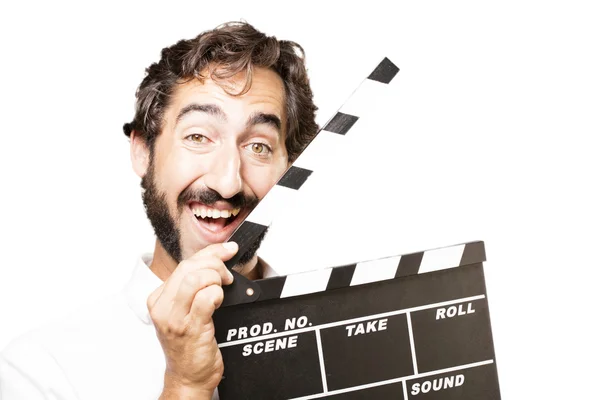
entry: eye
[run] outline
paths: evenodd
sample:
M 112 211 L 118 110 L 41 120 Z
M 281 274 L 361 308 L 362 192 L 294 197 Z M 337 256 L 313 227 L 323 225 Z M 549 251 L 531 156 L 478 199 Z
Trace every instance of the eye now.
M 269 155 L 272 151 L 270 147 L 264 143 L 256 142 L 257 143 L 252 143 L 247 146 L 246 146 L 252 153 L 263 157 Z
M 199 134 L 192 134 L 187 136 L 184 138 L 195 143 L 204 143 L 208 141 L 208 139 L 206 136 Z

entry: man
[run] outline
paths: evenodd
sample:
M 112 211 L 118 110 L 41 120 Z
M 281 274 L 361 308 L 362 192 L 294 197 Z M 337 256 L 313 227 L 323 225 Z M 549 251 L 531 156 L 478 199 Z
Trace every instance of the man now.
M 233 278 L 223 263 L 237 254 L 237 243 L 224 243 L 257 203 L 264 196 L 317 131 L 314 106 L 301 48 L 298 44 L 269 37 L 245 23 L 229 23 L 164 49 L 160 61 L 150 66 L 137 92 L 137 103 L 133 121 L 124 125 L 125 134 L 129 136 L 133 169 L 142 179 L 143 201 L 157 238 L 153 254 L 143 256 L 123 292 L 67 319 L 13 341 L 0 356 L 0 396 L 1 400 L 26 399 L 211 399 L 222 376 L 223 362 L 214 335 L 212 315 L 223 299 L 222 285 L 230 284 Z M 236 270 L 252 280 L 271 274 L 268 265 L 257 257 L 258 243 L 242 257 Z

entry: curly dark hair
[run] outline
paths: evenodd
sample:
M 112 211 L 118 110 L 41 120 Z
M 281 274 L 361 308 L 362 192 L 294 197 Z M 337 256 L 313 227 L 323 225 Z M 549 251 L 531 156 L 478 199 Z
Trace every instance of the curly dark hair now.
M 237 93 L 226 92 L 232 95 L 242 95 L 250 89 L 252 82 L 252 72 L 255 67 L 270 68 L 279 74 L 284 83 L 285 91 L 287 122 L 286 131 L 286 146 L 289 161 L 293 162 L 303 149 L 317 133 L 318 127 L 315 118 L 317 108 L 313 102 L 313 94 L 309 84 L 303 48 L 295 42 L 277 39 L 273 36 L 267 36 L 246 22 L 229 22 L 202 33 L 193 39 L 181 40 L 175 44 L 162 50 L 160 61 L 149 66 L 146 70 L 146 75 L 136 92 L 136 103 L 134 119 L 122 127 L 128 138 L 133 130 L 137 131 L 146 142 L 153 154 L 154 143 L 162 127 L 164 113 L 178 84 L 197 78 L 201 80 L 207 78 L 201 74 L 208 70 L 208 77 L 217 81 L 228 79 L 243 71 L 247 72 L 245 86 Z

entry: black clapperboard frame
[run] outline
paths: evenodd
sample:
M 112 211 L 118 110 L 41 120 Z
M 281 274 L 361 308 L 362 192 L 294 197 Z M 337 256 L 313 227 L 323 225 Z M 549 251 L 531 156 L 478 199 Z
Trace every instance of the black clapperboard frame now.
M 414 253 L 358 262 L 354 264 L 252 281 L 233 271 L 235 284 L 224 287 L 225 297 L 223 304 L 214 314 L 215 336 L 224 360 L 225 372 L 218 389 L 219 400 L 242 399 L 429 399 L 500 400 L 500 394 L 483 268 L 486 259 L 484 243 L 477 241 Z M 240 248 L 236 256 L 225 265 L 230 269 L 268 228 L 277 212 L 284 208 L 290 198 L 318 168 L 318 157 L 307 155 L 325 140 L 336 140 L 350 133 L 360 116 L 343 112 L 343 106 L 324 127 L 229 239 L 238 243 Z M 400 69 L 385 57 L 353 94 L 349 100 L 362 88 L 368 85 L 367 96 L 390 84 Z

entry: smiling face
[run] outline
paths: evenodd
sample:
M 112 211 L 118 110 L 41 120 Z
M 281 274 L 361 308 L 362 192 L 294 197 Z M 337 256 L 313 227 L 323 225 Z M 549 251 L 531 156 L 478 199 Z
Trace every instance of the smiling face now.
M 223 242 L 227 240 L 256 204 L 269 190 L 288 167 L 288 157 L 285 144 L 285 92 L 282 80 L 275 71 L 257 67 L 253 73 L 251 90 L 240 96 L 230 95 L 216 82 L 208 78 L 201 82 L 197 79 L 178 85 L 165 112 L 161 132 L 156 139 L 151 160 L 149 150 L 139 138 L 132 140 L 132 152 L 134 168 L 143 179 L 144 199 L 149 218 L 162 248 L 177 262 L 188 257 L 210 244 Z M 235 94 L 244 86 L 246 75 L 240 73 L 228 82 L 218 82 Z

